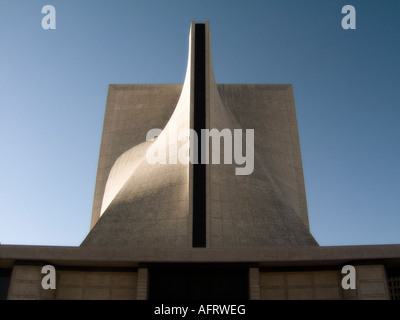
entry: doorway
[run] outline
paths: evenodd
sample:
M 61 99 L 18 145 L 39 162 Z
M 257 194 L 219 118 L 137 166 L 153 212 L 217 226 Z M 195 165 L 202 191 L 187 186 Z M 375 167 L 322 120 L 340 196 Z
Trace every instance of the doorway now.
M 159 300 L 163 299 L 174 300 L 248 300 L 248 268 L 240 265 L 213 265 L 183 264 L 154 265 L 149 267 L 149 300 Z

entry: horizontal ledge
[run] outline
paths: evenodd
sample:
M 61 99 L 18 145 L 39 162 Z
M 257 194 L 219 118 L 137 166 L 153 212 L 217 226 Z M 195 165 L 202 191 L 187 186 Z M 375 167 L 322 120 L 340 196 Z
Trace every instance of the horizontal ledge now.
M 261 267 L 313 266 L 332 266 L 357 261 L 358 263 L 379 261 L 391 267 L 400 267 L 400 245 L 371 245 L 349 246 L 302 246 L 296 247 L 278 246 L 274 247 L 202 248 L 145 248 L 129 247 L 125 248 L 115 247 L 76 247 L 44 246 L 0 245 L 0 268 L 10 268 L 17 261 L 45 262 L 61 266 L 85 266 L 108 267 L 136 267 L 142 264 L 157 263 L 243 263 L 256 264 Z

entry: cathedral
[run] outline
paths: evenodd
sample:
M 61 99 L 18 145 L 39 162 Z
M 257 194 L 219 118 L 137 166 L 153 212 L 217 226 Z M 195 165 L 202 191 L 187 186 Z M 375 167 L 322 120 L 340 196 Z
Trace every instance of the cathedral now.
M 187 70 L 183 84 L 109 84 L 96 180 L 90 231 L 79 247 L 0 245 L 0 299 L 88 300 L 158 300 L 162 299 L 211 300 L 329 300 L 400 299 L 400 245 L 337 246 L 327 247 L 319 246 L 310 231 L 293 89 L 291 84 L 220 84 L 216 82 L 212 62 L 210 24 L 192 22 L 189 31 Z M 43 288 L 44 266 L 54 266 L 54 288 Z M 350 266 L 354 277 L 350 279 L 345 266 Z

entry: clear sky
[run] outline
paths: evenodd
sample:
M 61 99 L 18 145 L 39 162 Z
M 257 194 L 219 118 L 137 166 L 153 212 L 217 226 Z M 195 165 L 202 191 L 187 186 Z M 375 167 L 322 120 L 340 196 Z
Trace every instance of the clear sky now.
M 77 246 L 82 242 L 89 230 L 97 166 L 108 85 L 112 83 L 183 83 L 185 75 L 190 21 L 210 22 L 214 69 L 217 83 L 289 83 L 293 85 L 302 153 L 311 231 L 320 245 L 352 245 L 400 243 L 400 9 L 400 1 L 310 0 L 239 1 L 209 0 L 154 1 L 58 0 L 0 0 L 0 243 L 5 244 L 21 244 Z M 41 25 L 43 5 L 52 4 L 56 10 L 56 30 L 44 30 Z M 343 5 L 352 4 L 356 10 L 356 30 L 344 30 L 341 25 Z

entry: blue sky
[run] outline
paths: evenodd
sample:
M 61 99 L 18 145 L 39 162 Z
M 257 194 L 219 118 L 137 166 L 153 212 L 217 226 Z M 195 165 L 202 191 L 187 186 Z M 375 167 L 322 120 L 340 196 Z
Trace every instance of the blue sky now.
M 0 243 L 5 244 L 19 244 L 75 246 L 80 244 L 89 230 L 99 150 L 108 83 L 184 83 L 190 21 L 210 21 L 214 69 L 217 83 L 289 83 L 293 85 L 298 121 L 311 230 L 320 245 L 355 245 L 400 243 L 400 147 L 400 1 L 338 1 L 334 0 L 216 1 L 132 1 L 0 0 L 0 9 Z M 47 3 L 56 8 L 56 30 L 45 30 L 41 28 L 42 8 Z M 341 8 L 348 3 L 356 8 L 356 30 L 343 30 Z

